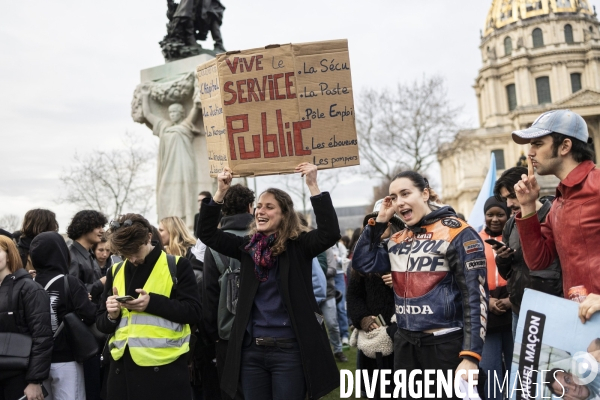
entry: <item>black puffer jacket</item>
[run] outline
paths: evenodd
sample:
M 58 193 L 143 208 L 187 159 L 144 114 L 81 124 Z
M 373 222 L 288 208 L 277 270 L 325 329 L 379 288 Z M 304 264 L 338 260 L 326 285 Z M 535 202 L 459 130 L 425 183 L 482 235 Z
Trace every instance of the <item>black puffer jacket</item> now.
M 32 346 L 29 365 L 25 378 L 28 383 L 40 383 L 48 377 L 50 368 L 53 343 L 50 316 L 50 303 L 48 294 L 39 284 L 33 281 L 30 275 L 25 269 L 21 268 L 14 273 L 6 276 L 0 285 L 0 332 L 15 332 L 30 335 L 32 339 Z M 10 371 L 0 371 L 0 380 L 9 374 L 15 375 Z M 9 311 L 9 302 L 13 304 Z
M 45 232 L 38 235 L 31 243 L 30 254 L 32 264 L 37 273 L 35 281 L 45 288 L 53 280 L 47 290 L 51 300 L 51 317 L 52 331 L 56 332 L 66 314 L 74 311 L 87 325 L 95 323 L 97 306 L 89 300 L 87 291 L 83 283 L 77 278 L 68 274 L 69 260 L 69 251 L 63 238 L 56 232 Z M 60 332 L 54 341 L 52 356 L 52 363 L 69 362 L 75 361 L 68 335 L 66 328 Z M 70 290 L 67 297 L 65 293 L 65 286 L 64 275 L 67 275 Z M 60 275 L 64 277 L 55 278 Z
M 540 291 L 545 293 L 562 297 L 562 274 L 560 262 L 558 256 L 547 269 L 535 271 L 530 271 L 525 262 L 521 246 L 519 233 L 515 223 L 515 218 L 513 215 L 507 222 L 503 231 L 502 241 L 515 251 L 510 257 L 504 258 L 497 256 L 495 259 L 499 274 L 507 281 L 507 288 L 508 290 L 513 312 L 519 315 L 522 300 L 525 288 L 529 288 Z M 544 222 L 551 206 L 551 201 L 547 201 L 537 213 L 539 221 Z

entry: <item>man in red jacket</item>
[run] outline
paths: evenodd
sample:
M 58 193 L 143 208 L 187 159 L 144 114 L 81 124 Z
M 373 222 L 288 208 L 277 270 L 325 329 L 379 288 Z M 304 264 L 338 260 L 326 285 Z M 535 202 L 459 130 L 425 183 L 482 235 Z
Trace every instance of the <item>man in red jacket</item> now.
M 563 272 L 563 284 L 564 294 L 567 298 L 569 289 L 578 286 L 584 286 L 589 295 L 579 308 L 579 316 L 583 323 L 594 313 L 600 310 L 600 252 L 597 251 L 600 237 L 600 172 L 593 163 L 594 153 L 591 147 L 586 123 L 582 117 L 569 110 L 554 110 L 542 114 L 529 129 L 512 132 L 513 140 L 519 144 L 531 144 L 528 156 L 528 175 L 523 175 L 521 180 L 515 186 L 515 192 L 520 203 L 521 211 L 516 217 L 516 223 L 520 236 L 528 239 L 521 242 L 526 263 L 531 270 L 547 269 L 557 255 L 561 261 Z M 555 199 L 544 223 L 540 224 L 536 214 L 535 203 L 539 195 L 540 188 L 534 174 L 534 169 L 540 175 L 555 175 L 560 179 Z

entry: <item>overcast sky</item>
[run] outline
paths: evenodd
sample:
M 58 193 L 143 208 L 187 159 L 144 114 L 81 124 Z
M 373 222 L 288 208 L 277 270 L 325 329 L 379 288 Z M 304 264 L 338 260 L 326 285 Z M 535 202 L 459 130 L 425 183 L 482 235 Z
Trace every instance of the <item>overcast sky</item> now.
M 63 232 L 77 207 L 56 202 L 61 192 L 59 174 L 69 166 L 74 153 L 86 154 L 97 149 L 113 149 L 119 146 L 124 132 L 128 131 L 140 134 L 146 146 L 158 141 L 146 127 L 133 122 L 130 115 L 130 104 L 134 88 L 139 82 L 139 70 L 165 63 L 158 44 L 166 32 L 166 1 L 116 0 L 67 2 L 33 0 L 29 1 L 1 1 L 0 6 L 0 137 L 2 173 L 0 179 L 0 214 L 23 214 L 29 209 L 39 207 L 50 208 L 56 212 Z M 253 48 L 275 43 L 303 42 L 347 38 L 349 42 L 355 102 L 362 89 L 387 87 L 433 74 L 442 74 L 447 80 L 450 98 L 455 104 L 464 106 L 462 118 L 467 126 L 477 127 L 477 111 L 473 85 L 481 60 L 479 49 L 480 33 L 492 0 L 467 0 L 460 2 L 445 0 L 384 0 L 360 1 L 304 0 L 300 2 L 274 0 L 222 1 L 226 7 L 222 32 L 227 50 Z M 354 178 L 341 183 L 334 192 L 334 204 L 339 205 L 368 204 L 372 199 L 371 182 Z M 258 178 L 259 190 L 270 183 L 268 178 Z M 202 45 L 212 49 L 211 38 Z M 591 0 L 592 5 L 600 5 L 600 0 Z

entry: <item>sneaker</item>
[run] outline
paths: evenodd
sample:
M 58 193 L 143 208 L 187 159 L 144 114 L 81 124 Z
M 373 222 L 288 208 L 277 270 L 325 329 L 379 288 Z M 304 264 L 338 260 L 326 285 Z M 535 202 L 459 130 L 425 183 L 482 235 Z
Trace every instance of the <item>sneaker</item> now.
M 348 361 L 347 357 L 342 353 L 344 352 L 339 352 L 334 354 L 334 359 L 335 357 L 336 361 L 342 362 L 346 362 Z
M 347 337 L 343 337 L 345 338 L 342 338 L 342 345 L 346 347 L 349 347 L 349 339 Z

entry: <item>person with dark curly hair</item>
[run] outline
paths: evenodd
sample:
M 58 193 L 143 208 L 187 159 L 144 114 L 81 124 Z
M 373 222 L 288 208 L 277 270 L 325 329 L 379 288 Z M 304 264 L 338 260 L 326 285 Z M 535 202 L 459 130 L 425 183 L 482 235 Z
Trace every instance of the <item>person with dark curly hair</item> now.
M 93 210 L 84 210 L 76 213 L 67 229 L 67 236 L 74 241 L 69 247 L 71 258 L 69 270 L 70 274 L 79 278 L 85 285 L 88 292 L 91 296 L 94 303 L 98 303 L 99 298 L 103 291 L 105 279 L 102 275 L 100 268 L 97 263 L 95 257 L 91 251 L 94 245 L 101 242 L 104 234 L 104 227 L 108 222 L 106 217 L 100 212 Z
M 70 259 L 69 274 L 78 277 L 84 284 L 93 302 L 97 305 L 104 290 L 104 285 L 106 278 L 102 273 L 93 253 L 92 249 L 95 244 L 100 243 L 104 235 L 104 227 L 108 222 L 106 217 L 100 212 L 93 210 L 84 210 L 76 213 L 67 229 L 67 235 L 74 241 L 69 245 Z M 101 381 L 101 367 L 99 355 L 84 362 L 84 371 L 86 398 L 92 400 L 100 399 Z

